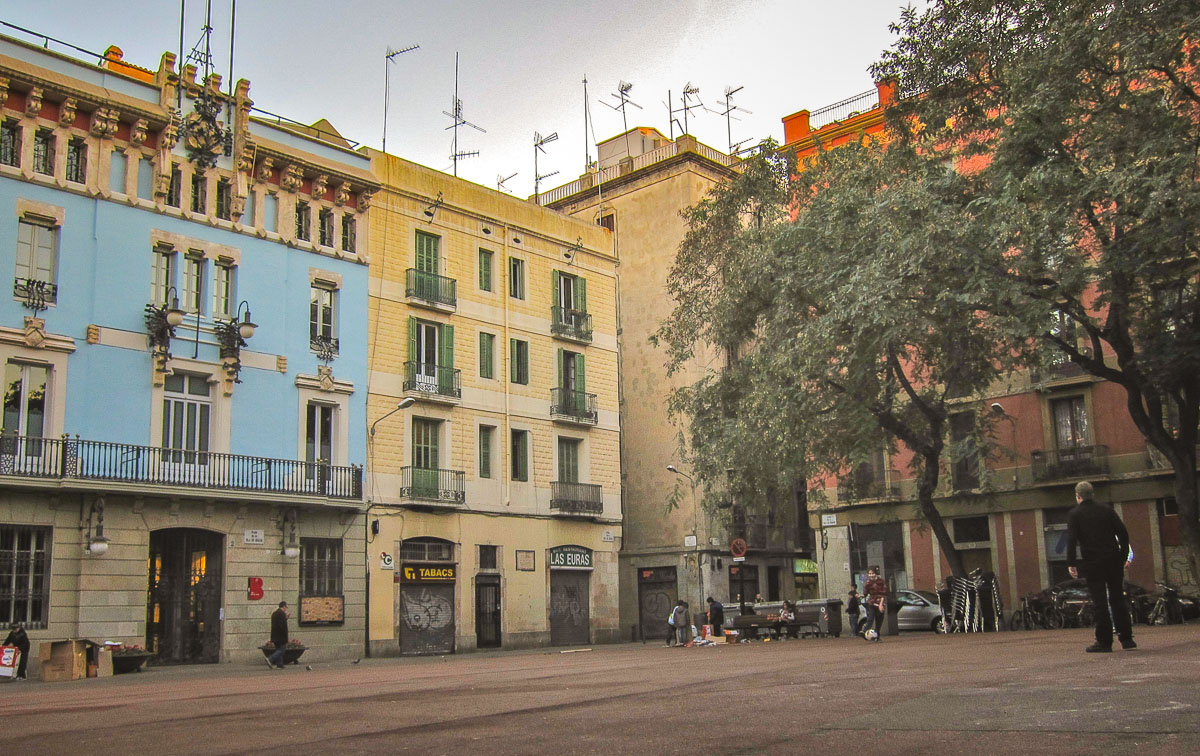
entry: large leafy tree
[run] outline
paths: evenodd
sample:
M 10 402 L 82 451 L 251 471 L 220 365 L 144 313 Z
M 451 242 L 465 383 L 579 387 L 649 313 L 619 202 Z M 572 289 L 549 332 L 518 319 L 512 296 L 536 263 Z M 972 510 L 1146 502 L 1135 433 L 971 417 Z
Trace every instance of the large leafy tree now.
M 938 0 L 921 13 L 910 7 L 895 27 L 899 39 L 872 71 L 878 76 L 897 78 L 902 92 L 913 94 L 891 111 L 897 123 L 922 123 L 924 131 L 896 129 L 909 142 L 952 144 L 963 151 L 959 167 L 967 175 L 973 218 L 990 232 L 979 261 L 992 265 L 996 293 L 987 306 L 1012 327 L 1011 336 L 1026 330 L 1033 343 L 1124 389 L 1130 417 L 1145 439 L 1169 461 L 1193 578 L 1200 581 L 1200 519 L 1197 504 L 1196 444 L 1200 390 L 1200 175 L 1200 3 L 1195 0 Z M 1053 321 L 1076 323 L 1076 328 L 1051 327 Z
M 742 174 L 684 213 L 690 225 L 667 283 L 678 306 L 656 334 L 676 369 L 713 345 L 729 357 L 697 382 L 673 394 L 671 408 L 689 420 L 689 449 L 696 471 L 710 481 L 730 473 L 744 498 L 765 485 L 786 486 L 788 478 L 843 476 L 842 489 L 851 486 L 844 473 L 868 461 L 885 445 L 909 449 L 918 503 L 954 573 L 963 574 L 963 565 L 934 502 L 946 459 L 987 452 L 979 443 L 993 418 L 985 412 L 952 449 L 947 442 L 955 399 L 981 391 L 1013 357 L 995 323 L 978 308 L 988 281 L 978 266 L 974 225 L 964 222 L 967 179 L 947 168 L 941 155 L 900 142 L 891 149 L 866 139 L 824 152 L 797 169 L 789 157 L 768 149 L 746 163 Z

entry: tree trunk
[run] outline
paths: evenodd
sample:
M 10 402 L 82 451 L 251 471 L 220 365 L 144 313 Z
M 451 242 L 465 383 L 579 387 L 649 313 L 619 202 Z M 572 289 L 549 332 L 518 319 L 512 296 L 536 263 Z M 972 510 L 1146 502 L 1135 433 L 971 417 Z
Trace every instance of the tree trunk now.
M 941 516 L 933 501 L 933 494 L 939 482 L 940 465 L 940 453 L 924 454 L 924 467 L 917 488 L 919 506 L 934 533 L 941 551 L 955 576 L 965 577 L 966 573 L 961 556 L 957 550 Z

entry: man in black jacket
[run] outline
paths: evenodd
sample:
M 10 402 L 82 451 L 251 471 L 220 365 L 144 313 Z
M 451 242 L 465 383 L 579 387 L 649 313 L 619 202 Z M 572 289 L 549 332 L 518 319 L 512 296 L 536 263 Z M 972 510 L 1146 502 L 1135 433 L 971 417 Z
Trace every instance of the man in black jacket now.
M 286 601 L 280 601 L 277 610 L 271 614 L 271 641 L 276 650 L 267 658 L 268 667 L 282 669 L 285 650 L 289 640 L 288 623 L 288 605 Z
M 1117 634 L 1123 649 L 1129 650 L 1138 647 L 1133 638 L 1131 616 L 1125 600 L 1123 569 L 1129 555 L 1129 536 L 1125 526 L 1112 507 L 1094 502 L 1092 483 L 1084 481 L 1077 484 L 1075 491 L 1077 504 L 1068 515 L 1068 536 L 1067 561 L 1070 575 L 1074 578 L 1080 577 L 1077 565 L 1082 567 L 1095 610 L 1095 643 L 1085 649 L 1088 653 L 1111 652 L 1115 622 Z M 1082 559 L 1076 559 L 1077 546 L 1082 552 Z
M 718 637 L 723 635 L 724 612 L 724 608 L 722 604 L 711 597 L 707 597 L 706 601 L 709 607 L 708 612 L 708 617 L 709 623 L 713 628 L 713 634 Z
M 15 622 L 11 625 L 9 633 L 1 645 L 8 646 L 14 646 L 19 650 L 20 654 L 15 680 L 25 680 L 30 646 L 29 638 L 21 624 Z

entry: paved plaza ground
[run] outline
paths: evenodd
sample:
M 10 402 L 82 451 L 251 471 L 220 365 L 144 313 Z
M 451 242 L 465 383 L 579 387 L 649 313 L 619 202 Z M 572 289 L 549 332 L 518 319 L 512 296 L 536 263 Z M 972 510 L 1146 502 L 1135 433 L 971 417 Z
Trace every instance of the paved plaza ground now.
M 1200 625 L 1138 628 L 1138 651 L 1084 655 L 1091 631 L 1071 630 L 944 636 L 912 633 L 875 644 L 848 638 L 805 639 L 710 648 L 668 648 L 655 644 L 624 644 L 563 653 L 558 649 L 406 659 L 370 659 L 270 670 L 264 665 L 216 665 L 148 670 L 144 673 L 72 682 L 0 683 L 0 754 L 365 754 L 407 752 L 427 754 L 521 753 L 696 754 L 820 753 L 837 754 L 1183 754 L 1200 752 Z

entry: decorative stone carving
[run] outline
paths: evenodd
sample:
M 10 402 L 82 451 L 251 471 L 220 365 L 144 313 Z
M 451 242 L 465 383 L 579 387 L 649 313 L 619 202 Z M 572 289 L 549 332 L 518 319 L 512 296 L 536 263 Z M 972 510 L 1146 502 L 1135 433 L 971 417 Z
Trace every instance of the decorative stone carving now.
M 77 98 L 69 97 L 64 100 L 60 106 L 59 115 L 59 124 L 64 127 L 69 127 L 73 125 L 77 114 Z
M 26 117 L 34 118 L 38 117 L 42 108 L 44 92 L 41 87 L 33 87 L 26 97 L 25 110 Z
M 0 110 L 6 105 L 9 93 L 10 80 L 6 77 L 0 77 Z
M 199 167 L 204 168 L 214 166 L 218 157 L 224 150 L 224 132 L 217 118 L 222 106 L 220 102 L 209 93 L 205 92 L 194 100 L 194 111 L 188 114 L 184 121 L 184 134 L 185 146 L 188 151 L 190 159 Z
M 130 139 L 130 143 L 139 147 L 143 145 L 148 137 L 148 121 L 143 118 L 138 118 L 133 124 L 131 128 Z
M 116 110 L 104 107 L 100 107 L 93 112 L 89 129 L 91 134 L 104 138 L 110 138 L 116 135 L 119 123 L 119 114 Z
M 288 368 L 287 367 L 288 364 L 287 357 L 282 355 L 277 355 L 276 360 L 276 368 L 278 372 L 282 373 L 286 373 Z
M 242 172 L 252 171 L 255 154 L 255 146 L 251 143 L 247 142 L 243 147 L 236 161 L 235 167 L 237 171 Z
M 373 198 L 374 192 L 364 190 L 359 192 L 358 199 L 357 208 L 359 212 L 366 212 L 370 207 L 371 202 Z
M 87 326 L 86 337 L 87 343 L 94 345 L 100 343 L 100 327 L 95 324 L 90 324 Z
M 297 192 L 301 188 L 303 177 L 302 171 L 299 165 L 293 163 L 287 165 L 282 176 L 280 184 L 282 189 L 291 192 Z
M 329 176 L 325 174 L 320 174 L 314 180 L 312 186 L 312 196 L 314 200 L 324 200 L 328 187 Z
M 257 178 L 259 182 L 267 182 L 271 179 L 274 169 L 274 161 L 269 157 L 263 159 L 259 165 L 257 173 Z
M 333 375 L 331 366 L 327 365 L 317 365 L 317 374 L 320 390 L 327 392 L 333 392 L 335 387 L 335 379 Z
M 239 218 L 245 214 L 245 206 L 247 198 L 243 195 L 234 192 L 231 196 L 231 213 L 235 218 Z
M 337 185 L 334 198 L 335 205 L 339 206 L 344 206 L 349 202 L 350 196 L 350 186 L 348 182 L 342 182 Z
M 168 151 L 172 150 L 178 142 L 180 131 L 181 118 L 177 111 L 172 110 L 170 119 L 167 124 L 162 130 L 160 134 L 160 147 Z
M 27 346 L 33 348 L 39 348 L 45 345 L 47 338 L 44 319 L 30 316 L 24 317 L 25 331 L 24 341 Z

